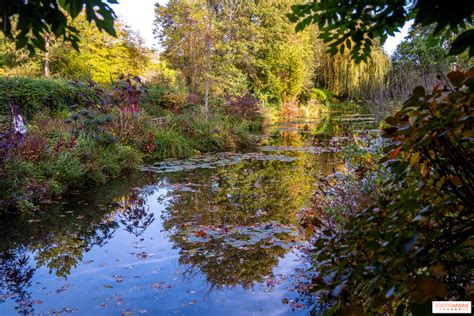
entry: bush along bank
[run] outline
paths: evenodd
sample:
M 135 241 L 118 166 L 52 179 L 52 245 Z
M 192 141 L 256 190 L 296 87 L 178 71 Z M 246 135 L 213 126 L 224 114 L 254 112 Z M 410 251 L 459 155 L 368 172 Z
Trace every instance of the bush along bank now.
M 162 109 L 156 112 L 168 114 L 165 118 L 157 119 L 149 115 L 145 109 L 150 107 L 146 86 L 137 78 L 122 76 L 112 88 L 104 89 L 91 82 L 87 84 L 60 80 L 9 79 L 1 78 L 0 84 L 17 87 L 7 94 L 4 89 L 0 96 L 2 114 L 0 121 L 0 212 L 13 211 L 27 212 L 39 210 L 41 206 L 72 191 L 91 185 L 103 183 L 112 178 L 133 170 L 140 164 L 153 162 L 168 158 L 183 158 L 202 152 L 233 151 L 253 146 L 256 141 L 255 133 L 262 127 L 258 106 L 252 108 L 253 113 L 242 113 L 225 104 L 218 105 L 206 118 L 200 105 L 174 104 L 180 111 L 173 112 Z M 12 115 L 4 109 L 13 107 L 25 113 L 27 133 L 16 133 Z M 52 85 L 54 94 L 48 96 L 42 89 Z M 28 88 L 32 86 L 38 87 L 33 92 Z M 79 86 L 84 92 L 78 92 Z
M 474 122 L 474 68 L 466 72 L 451 72 L 446 77 L 446 86 L 436 85 L 430 93 L 422 87 L 416 88 L 400 110 L 385 120 L 386 126 L 382 134 L 384 142 L 368 150 L 357 148 L 347 151 L 346 160 L 351 168 L 347 175 L 340 175 L 339 179 L 314 197 L 314 208 L 305 211 L 302 221 L 309 234 L 313 236 L 312 248 L 309 252 L 312 262 L 311 279 L 300 289 L 316 313 L 322 310 L 329 314 L 354 315 L 429 315 L 434 300 L 473 301 L 472 264 L 474 222 L 472 218 L 474 187 L 474 171 L 472 138 Z

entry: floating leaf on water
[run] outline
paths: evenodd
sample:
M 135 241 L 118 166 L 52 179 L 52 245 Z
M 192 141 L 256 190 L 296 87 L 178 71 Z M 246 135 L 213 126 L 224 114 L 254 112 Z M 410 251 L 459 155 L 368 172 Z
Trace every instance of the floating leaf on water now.
M 158 173 L 187 171 L 197 169 L 210 169 L 239 163 L 244 160 L 276 161 L 287 162 L 291 162 L 297 159 L 294 157 L 279 155 L 272 155 L 260 153 L 219 153 L 217 154 L 213 154 L 191 158 L 187 160 L 166 161 L 152 165 L 140 167 L 142 171 L 149 171 Z M 186 187 L 179 190 L 189 191 L 192 189 Z
M 119 275 L 113 275 L 112 278 L 114 278 L 115 281 L 119 283 L 123 282 L 125 278 L 125 276 Z
M 190 301 L 186 303 L 182 304 L 182 306 L 193 305 L 197 303 L 199 301 L 195 300 L 191 300 L 193 301 Z
M 215 227 L 211 226 L 207 227 L 182 226 L 181 237 L 190 243 L 197 244 L 209 242 L 213 240 L 217 240 L 225 245 L 240 249 L 246 249 L 251 246 L 258 244 L 263 248 L 280 247 L 286 249 L 290 249 L 296 245 L 295 238 L 297 232 L 291 226 L 285 226 L 275 222 L 255 224 L 251 226 L 237 226 Z M 188 253 L 199 252 L 198 248 L 183 251 Z M 205 253 L 206 257 L 216 256 L 216 253 Z
M 58 293 L 58 294 L 63 292 L 70 288 L 71 287 L 71 283 L 70 285 L 69 283 L 64 285 L 60 288 L 56 289 L 56 293 Z
M 144 260 L 145 260 L 149 257 L 153 256 L 154 254 L 155 253 L 151 253 L 144 251 L 142 251 L 142 252 L 135 254 L 137 258 Z
M 195 235 L 195 236 L 200 237 L 204 237 L 208 234 L 203 230 L 200 230 L 196 232 Z

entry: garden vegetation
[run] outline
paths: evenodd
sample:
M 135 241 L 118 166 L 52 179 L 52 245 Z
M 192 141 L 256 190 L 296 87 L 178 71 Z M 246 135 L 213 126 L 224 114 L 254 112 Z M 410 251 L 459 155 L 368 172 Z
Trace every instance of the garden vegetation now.
M 338 111 L 357 108 L 371 112 L 380 120 L 381 135 L 362 145 L 357 140 L 343 150 L 348 172 L 319 181 L 311 206 L 303 211 L 302 224 L 311 242 L 309 278 L 299 289 L 316 314 L 353 315 L 427 315 L 434 300 L 474 300 L 474 288 L 472 275 L 474 170 L 473 156 L 474 50 L 474 1 L 425 1 L 325 0 L 304 2 L 296 0 L 235 1 L 171 0 L 164 5 L 156 4 L 154 32 L 162 47 L 161 55 L 144 48 L 138 36 L 119 23 L 114 23 L 115 15 L 109 5 L 116 1 L 42 0 L 0 4 L 3 40 L 0 46 L 0 163 L 0 206 L 2 210 L 28 212 L 82 187 L 104 182 L 134 169 L 143 162 L 151 163 L 169 158 L 181 158 L 204 152 L 243 150 L 256 144 L 256 135 L 269 119 L 287 120 L 300 116 L 316 116 L 322 111 Z M 407 38 L 390 58 L 382 50 L 383 42 L 412 18 L 414 23 Z M 28 132 L 24 134 L 14 132 L 12 118 L 18 110 L 25 116 Z M 321 130 L 333 128 L 328 121 Z

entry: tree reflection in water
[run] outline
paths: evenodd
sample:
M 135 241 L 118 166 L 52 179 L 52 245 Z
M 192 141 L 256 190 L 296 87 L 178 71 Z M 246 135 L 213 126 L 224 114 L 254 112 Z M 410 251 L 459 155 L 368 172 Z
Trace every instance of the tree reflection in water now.
M 23 314 L 31 314 L 37 301 L 33 300 L 30 292 L 32 276 L 39 267 L 46 266 L 50 272 L 61 278 L 67 278 L 71 271 L 83 259 L 83 255 L 95 246 L 104 246 L 113 237 L 121 223 L 127 232 L 137 236 L 143 233 L 154 220 L 154 215 L 149 213 L 144 200 L 149 191 L 131 191 L 129 186 L 117 182 L 116 186 L 110 185 L 102 192 L 93 192 L 94 201 L 89 204 L 86 196 L 84 201 L 72 201 L 64 206 L 57 206 L 42 214 L 38 214 L 33 218 L 5 218 L 0 221 L 3 234 L 0 244 L 0 303 L 9 298 L 14 299 L 17 305 L 16 310 Z M 109 203 L 109 207 L 97 208 L 104 201 Z M 91 205 L 81 207 L 79 203 Z
M 187 238 L 186 234 L 206 234 L 206 229 L 213 228 L 224 230 L 228 227 L 245 226 L 250 227 L 259 223 L 275 222 L 285 224 L 295 224 L 297 214 L 308 200 L 312 190 L 312 180 L 315 174 L 327 174 L 333 172 L 334 164 L 337 160 L 334 153 L 326 153 L 317 157 L 303 153 L 296 152 L 300 159 L 290 163 L 278 161 L 244 161 L 228 167 L 210 171 L 197 170 L 186 174 L 178 173 L 169 175 L 170 183 L 179 184 L 187 190 L 170 192 L 166 211 L 162 215 L 164 228 L 171 233 L 171 239 L 180 250 L 180 263 L 191 266 L 188 273 L 193 274 L 200 272 L 204 273 L 212 288 L 241 285 L 246 289 L 271 276 L 273 268 L 290 249 L 281 246 L 281 240 L 286 241 L 293 238 L 290 234 L 276 234 L 265 240 L 243 246 L 237 247 L 229 243 L 229 238 L 210 238 L 207 242 L 197 241 L 192 238 Z M 203 227 L 203 232 L 190 231 L 188 227 Z M 278 241 L 269 246 L 269 241 Z
M 20 313 L 25 314 L 30 314 L 34 311 L 32 307 L 34 302 L 32 302 L 31 293 L 26 290 L 27 288 L 31 287 L 31 280 L 34 273 L 35 269 L 29 265 L 29 255 L 27 249 L 22 246 L 15 249 L 4 251 L 0 253 L 0 303 L 10 297 L 14 299 L 17 305 L 15 309 Z
M 158 203 L 165 206 L 162 216 L 164 230 L 168 232 L 171 241 L 180 251 L 179 263 L 189 268 L 187 275 L 202 274 L 206 277 L 211 289 L 238 285 L 249 288 L 271 276 L 277 263 L 289 250 L 294 237 L 289 231 L 278 231 L 277 227 L 292 227 L 296 222 L 296 215 L 309 199 L 313 188 L 312 183 L 315 176 L 333 173 L 339 161 L 337 154 L 332 152 L 315 155 L 304 152 L 293 151 L 279 154 L 298 157 L 295 161 L 277 161 L 243 160 L 236 164 L 215 169 L 206 169 L 157 175 L 145 173 L 109 184 L 101 190 L 96 189 L 78 199 L 71 199 L 67 204 L 49 208 L 46 212 L 27 218 L 23 217 L 0 219 L 0 228 L 4 233 L 0 242 L 0 300 L 12 299 L 16 302 L 18 311 L 27 314 L 33 312 L 35 302 L 32 298 L 32 279 L 36 269 L 44 266 L 52 273 L 61 278 L 66 278 L 83 259 L 85 254 L 93 247 L 106 245 L 120 228 L 136 237 L 141 236 L 154 223 L 156 215 L 150 210 L 145 198 L 156 192 L 158 187 L 165 186 L 169 193 L 165 196 L 158 197 Z M 188 236 L 211 235 L 209 230 L 227 230 L 234 232 L 223 238 L 192 239 Z M 291 146 L 299 142 L 298 135 L 292 132 L 286 132 L 285 143 L 270 144 Z M 250 227 L 254 227 L 257 232 L 235 233 Z M 140 190 L 130 190 L 137 186 Z

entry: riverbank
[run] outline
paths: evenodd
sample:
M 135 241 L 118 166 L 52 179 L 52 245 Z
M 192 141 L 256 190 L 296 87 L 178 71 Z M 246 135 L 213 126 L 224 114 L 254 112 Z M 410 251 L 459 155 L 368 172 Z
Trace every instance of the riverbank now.
M 149 314 L 219 314 L 304 315 L 305 311 L 296 302 L 298 294 L 295 288 L 298 274 L 306 263 L 300 248 L 305 238 L 299 234 L 297 214 L 306 205 L 313 191 L 315 178 L 332 174 L 344 168 L 338 150 L 332 142 L 321 143 L 313 136 L 320 132 L 319 124 L 327 121 L 326 117 L 277 124 L 268 128 L 262 146 L 247 153 L 225 153 L 196 155 L 192 158 L 147 165 L 147 171 L 121 176 L 102 185 L 84 190 L 46 208 L 43 212 L 8 218 L 0 224 L 5 234 L 0 245 L 0 252 L 8 254 L 0 263 L 1 271 L 20 271 L 20 274 L 5 273 L 2 280 L 0 313 L 52 313 L 56 311 L 76 311 L 82 314 L 114 315 L 118 313 Z M 28 256 L 30 260 L 22 261 L 23 256 Z
M 261 132 L 263 120 L 256 106 L 243 114 L 238 108 L 231 106 L 206 114 L 201 106 L 183 100 L 179 112 L 166 111 L 156 105 L 143 84 L 136 78 L 124 77 L 108 90 L 92 83 L 69 82 L 62 80 L 38 80 L 27 78 L 2 78 L 0 85 L 5 88 L 0 96 L 1 103 L 0 174 L 3 180 L 0 186 L 0 208 L 3 212 L 8 211 L 28 212 L 37 210 L 58 198 L 85 187 L 100 184 L 135 169 L 141 164 L 159 161 L 170 158 L 184 158 L 201 153 L 249 149 L 256 144 L 256 134 Z M 17 106 L 26 121 L 26 133 L 15 132 L 12 123 L 12 116 L 8 114 L 11 106 Z M 165 116 L 157 118 L 149 115 L 154 111 Z

